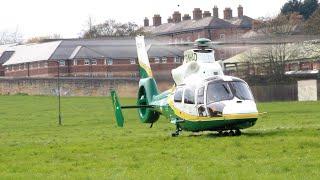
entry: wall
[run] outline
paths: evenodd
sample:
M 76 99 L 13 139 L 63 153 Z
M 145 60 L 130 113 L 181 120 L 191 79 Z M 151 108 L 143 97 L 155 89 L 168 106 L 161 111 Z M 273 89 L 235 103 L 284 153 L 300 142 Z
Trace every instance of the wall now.
M 317 80 L 302 80 L 298 81 L 298 100 L 301 101 L 317 101 L 318 97 L 317 86 Z
M 138 80 L 136 79 L 123 78 L 119 79 L 95 78 L 68 78 L 64 77 L 60 79 L 61 95 L 66 96 L 108 96 L 111 88 L 117 90 L 120 96 L 127 97 L 135 97 L 138 89 Z M 0 95 L 12 95 L 20 93 L 25 93 L 31 95 L 55 95 L 57 91 L 57 78 L 0 78 Z M 173 83 L 166 81 L 158 81 L 158 85 L 160 90 L 165 90 L 171 87 Z
M 65 77 L 60 79 L 61 85 L 61 94 L 64 96 L 109 96 L 110 90 L 112 88 L 116 89 L 121 97 L 136 97 L 138 85 L 138 79 L 120 78 L 116 79 L 108 78 L 67 78 Z M 0 78 L 0 94 L 4 95 L 11 94 L 25 93 L 31 95 L 55 95 L 57 88 L 57 78 Z M 251 89 L 257 102 L 274 101 L 296 101 L 298 98 L 297 83 L 291 84 L 251 86 Z M 169 89 L 173 86 L 173 82 L 170 80 L 157 80 L 158 87 L 162 91 Z M 320 92 L 318 87 L 318 97 Z M 319 80 L 317 85 L 320 86 Z

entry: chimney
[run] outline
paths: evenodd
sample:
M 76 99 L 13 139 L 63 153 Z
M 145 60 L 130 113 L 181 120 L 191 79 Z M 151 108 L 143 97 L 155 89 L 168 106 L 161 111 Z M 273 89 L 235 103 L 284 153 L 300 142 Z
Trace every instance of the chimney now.
M 146 17 L 145 16 L 144 23 L 144 27 L 148 27 L 149 25 L 149 19 Z
M 183 21 L 187 20 L 191 20 L 191 16 L 188 14 L 184 14 L 183 18 L 182 16 Z
M 194 8 L 193 13 L 193 20 L 198 20 L 202 18 L 202 10 L 199 8 Z
M 243 8 L 240 4 L 238 7 L 238 16 L 239 18 L 243 17 Z
M 203 14 L 203 18 L 207 17 L 211 17 L 211 13 L 208 11 L 204 11 Z
M 161 20 L 161 16 L 159 14 L 155 14 L 153 18 L 153 26 L 160 26 L 162 24 Z
M 228 20 L 232 18 L 232 9 L 230 8 L 225 8 L 224 13 L 224 19 L 227 19 Z
M 213 17 L 215 18 L 219 18 L 218 7 L 216 6 L 214 6 L 213 11 Z
M 170 17 L 168 17 L 167 22 L 169 23 L 173 23 L 173 19 Z
M 178 23 L 181 22 L 181 13 L 179 11 L 175 11 L 172 16 L 173 17 L 173 21 L 174 23 Z

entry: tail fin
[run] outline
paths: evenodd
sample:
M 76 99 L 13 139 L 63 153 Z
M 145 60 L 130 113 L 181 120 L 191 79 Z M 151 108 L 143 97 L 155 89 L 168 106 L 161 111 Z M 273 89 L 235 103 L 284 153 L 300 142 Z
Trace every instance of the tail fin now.
M 152 74 L 151 67 L 149 61 L 148 54 L 147 56 L 147 51 L 145 45 L 144 36 L 137 36 L 136 39 L 136 43 L 138 59 L 139 64 L 140 78 L 145 78 L 154 76 Z
M 111 91 L 111 95 L 113 106 L 114 111 L 116 120 L 118 127 L 123 127 L 124 123 L 124 118 L 122 112 L 121 106 L 116 92 L 117 91 L 113 90 Z

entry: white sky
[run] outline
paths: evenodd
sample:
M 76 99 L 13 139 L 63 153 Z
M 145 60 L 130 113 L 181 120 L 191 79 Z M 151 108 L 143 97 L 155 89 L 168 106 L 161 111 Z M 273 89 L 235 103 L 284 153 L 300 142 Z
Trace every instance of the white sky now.
M 162 17 L 162 22 L 166 22 L 168 17 L 172 15 L 173 11 L 178 10 L 183 14 L 187 13 L 192 16 L 192 12 L 193 8 L 197 7 L 203 10 L 208 10 L 212 13 L 213 6 L 217 5 L 219 9 L 219 16 L 223 18 L 223 9 L 230 6 L 233 10 L 233 15 L 237 16 L 237 7 L 240 3 L 244 8 L 244 14 L 253 18 L 257 18 L 263 16 L 273 16 L 279 13 L 281 6 L 288 0 L 135 0 L 47 0 L 4 0 L 1 2 L 0 19 L 0 32 L 5 31 L 14 31 L 18 29 L 25 39 L 36 36 L 43 36 L 53 34 L 59 34 L 66 38 L 71 38 L 78 37 L 84 29 L 89 16 L 93 18 L 94 23 L 100 23 L 107 19 L 114 19 L 121 22 L 125 22 L 132 21 L 142 26 L 144 17 L 149 17 L 151 25 L 153 14 L 159 13 Z M 179 3 L 180 7 L 177 6 Z

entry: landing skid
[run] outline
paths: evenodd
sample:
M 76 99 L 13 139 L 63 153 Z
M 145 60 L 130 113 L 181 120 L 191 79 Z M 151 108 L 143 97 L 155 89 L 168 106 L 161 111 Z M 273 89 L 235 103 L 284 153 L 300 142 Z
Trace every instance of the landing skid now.
M 218 135 L 223 137 L 224 136 L 241 136 L 242 132 L 241 133 L 240 129 L 236 129 L 236 130 L 218 131 Z M 178 125 L 180 124 L 176 124 L 176 131 L 171 134 L 173 136 L 171 137 L 176 137 L 180 135 L 180 133 L 182 130 L 180 126 Z
M 234 130 L 224 131 L 218 131 L 219 136 L 240 136 L 241 135 L 241 131 L 238 129 Z
M 173 136 L 171 137 L 176 137 L 180 135 L 180 133 L 182 130 L 179 124 L 177 122 L 176 127 L 176 131 L 171 134 Z

